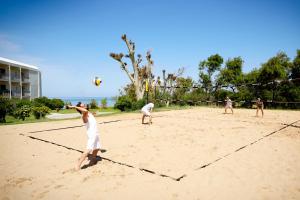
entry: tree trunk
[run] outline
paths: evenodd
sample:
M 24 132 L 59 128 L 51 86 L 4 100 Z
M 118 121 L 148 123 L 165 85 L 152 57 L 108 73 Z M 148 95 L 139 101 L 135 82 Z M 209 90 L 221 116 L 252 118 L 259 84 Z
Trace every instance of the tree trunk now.
M 144 89 L 142 85 L 143 84 L 139 82 L 141 81 L 139 81 L 135 88 L 135 92 L 137 100 L 139 100 L 143 99 L 144 93 Z

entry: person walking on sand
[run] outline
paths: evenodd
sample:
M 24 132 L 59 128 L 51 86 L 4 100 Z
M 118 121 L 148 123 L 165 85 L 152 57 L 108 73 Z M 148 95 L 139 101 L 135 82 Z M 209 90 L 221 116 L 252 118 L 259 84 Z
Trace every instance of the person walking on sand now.
M 225 114 L 227 114 L 227 110 L 228 108 L 231 109 L 232 115 L 233 113 L 232 102 L 230 98 L 227 96 L 225 100 L 226 104 L 225 102 Z
M 87 141 L 87 147 L 86 149 L 78 160 L 78 162 L 75 168 L 76 170 L 80 170 L 83 162 L 88 156 L 90 154 L 92 154 L 89 165 L 93 165 L 97 162 L 96 158 L 97 154 L 100 149 L 100 145 L 98 132 L 96 119 L 95 118 L 92 113 L 89 112 L 85 106 L 85 105 L 80 102 L 75 106 L 67 106 L 70 108 L 74 108 L 82 115 L 82 119 L 86 127 L 88 140 Z
M 142 120 L 142 124 L 144 124 L 144 121 L 145 117 L 149 117 L 149 124 L 152 124 L 152 117 L 150 111 L 151 113 L 154 107 L 154 104 L 152 103 L 148 103 L 150 104 L 146 104 L 142 109 L 141 112 L 143 113 Z
M 262 116 L 263 118 L 264 114 L 264 110 L 263 112 L 264 107 L 263 100 L 262 102 L 260 98 L 257 98 L 256 105 L 257 108 L 256 113 L 256 117 L 258 117 L 258 113 L 260 109 L 261 110 Z

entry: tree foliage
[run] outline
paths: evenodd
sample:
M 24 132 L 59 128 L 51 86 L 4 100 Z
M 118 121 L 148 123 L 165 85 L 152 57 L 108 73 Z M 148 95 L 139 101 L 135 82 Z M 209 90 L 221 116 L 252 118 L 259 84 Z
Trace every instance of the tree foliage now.
M 32 108 L 32 112 L 34 116 L 36 119 L 45 118 L 46 114 L 49 114 L 51 110 L 46 106 L 41 106 L 39 107 L 34 107 Z
M 289 59 L 287 56 L 284 52 L 281 52 L 276 55 L 276 56 L 269 59 L 266 63 L 262 64 L 262 69 L 261 67 L 260 74 L 258 80 L 262 83 L 266 83 L 271 82 L 277 80 L 287 79 L 288 77 L 288 71 L 291 66 L 291 62 L 290 64 Z
M 237 58 L 230 59 L 229 58 L 225 65 L 225 66 L 220 72 L 219 78 L 218 79 L 218 83 L 224 85 L 228 85 L 229 89 L 230 87 L 233 93 L 237 92 L 237 86 L 243 82 L 242 66 L 244 61 L 243 61 L 241 57 L 235 57 Z
M 27 105 L 22 105 L 24 106 L 15 109 L 13 113 L 13 115 L 15 118 L 20 119 L 24 121 L 26 117 L 30 117 L 31 110 L 31 106 Z
M 297 49 L 297 54 L 293 61 L 291 69 L 290 78 L 294 79 L 299 78 L 300 78 L 300 48 L 298 51 Z
M 216 54 L 211 56 L 206 60 L 201 61 L 199 65 L 199 81 L 201 85 L 205 90 L 205 91 L 208 95 L 207 97 L 209 100 L 213 91 L 213 85 L 215 84 L 213 75 L 214 75 L 215 72 L 219 71 L 223 62 L 223 58 L 220 55 Z
M 93 109 L 99 108 L 98 107 L 96 99 L 92 99 L 90 103 L 90 108 Z
M 259 97 L 264 100 L 267 107 L 294 108 L 300 108 L 300 104 L 286 103 L 279 102 L 300 102 L 300 50 L 297 50 L 295 58 L 291 61 L 289 57 L 284 52 L 280 52 L 266 61 L 259 67 L 253 69 L 249 72 L 243 72 L 244 60 L 240 57 L 228 58 L 222 67 L 223 59 L 219 54 L 211 55 L 207 59 L 200 62 L 199 67 L 199 84 L 190 77 L 186 78 L 182 76 L 184 70 L 180 70 L 176 73 L 168 73 L 163 69 L 162 79 L 159 75 L 153 83 L 157 87 L 151 87 L 149 91 L 150 99 L 156 99 L 155 104 L 160 105 L 178 104 L 181 105 L 194 105 L 198 102 L 218 102 L 222 105 L 223 100 L 228 96 L 235 102 L 237 106 L 252 107 L 252 102 Z M 118 106 L 122 105 L 122 109 L 134 108 L 136 92 L 132 83 L 125 87 L 121 97 L 118 102 Z M 145 96 L 142 98 L 145 100 Z
M 8 98 L 0 96 L 0 121 L 1 123 L 6 122 L 6 115 L 10 113 L 10 111 L 11 113 L 13 109 L 13 105 L 12 103 Z
M 63 108 L 65 103 L 61 99 L 53 98 L 55 99 L 50 99 L 46 97 L 38 97 L 40 98 L 35 98 L 33 101 L 33 105 L 38 107 L 43 106 L 45 106 L 51 109 L 52 110 L 56 110 L 58 111 Z
M 101 107 L 105 109 L 106 107 L 107 109 L 107 98 L 103 98 L 102 100 L 101 98 Z

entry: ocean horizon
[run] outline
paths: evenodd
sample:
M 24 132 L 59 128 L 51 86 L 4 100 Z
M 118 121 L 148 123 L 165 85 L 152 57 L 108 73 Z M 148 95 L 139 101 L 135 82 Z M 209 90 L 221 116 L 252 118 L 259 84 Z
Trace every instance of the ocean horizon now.
M 107 106 L 110 107 L 114 106 L 115 102 L 116 102 L 115 97 L 50 97 L 53 98 L 57 98 L 63 100 L 65 102 L 71 102 L 72 105 L 76 105 L 79 102 L 83 102 L 81 103 L 87 104 L 91 103 L 91 102 L 94 98 L 97 102 L 97 105 L 100 106 L 101 104 L 101 100 L 105 98 L 107 99 Z

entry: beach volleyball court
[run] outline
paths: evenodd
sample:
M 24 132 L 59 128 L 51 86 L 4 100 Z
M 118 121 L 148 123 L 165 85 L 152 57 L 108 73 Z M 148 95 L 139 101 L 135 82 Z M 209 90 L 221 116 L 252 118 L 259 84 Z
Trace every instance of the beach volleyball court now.
M 103 197 L 115 197 L 124 193 L 124 186 L 128 192 L 142 184 L 150 188 L 141 188 L 141 192 L 155 191 L 159 188 L 169 188 L 161 193 L 148 194 L 150 199 L 160 194 L 167 199 L 174 199 L 174 194 L 178 197 L 214 197 L 221 200 L 223 194 L 231 198 L 233 194 L 242 197 L 245 192 L 249 192 L 249 197 L 260 197 L 259 191 L 267 197 L 282 195 L 286 197 L 300 197 L 300 159 L 298 155 L 300 148 L 300 111 L 277 111 L 265 110 L 265 118 L 255 117 L 255 110 L 236 109 L 234 114 L 223 114 L 223 109 L 213 108 L 196 108 L 183 110 L 154 112 L 153 125 L 141 125 L 141 114 L 128 114 L 97 118 L 103 152 L 98 154 L 103 159 L 93 166 L 86 165 L 80 172 L 73 172 L 72 169 L 81 151 L 85 149 L 86 141 L 86 135 L 85 128 L 80 120 L 72 120 L 0 127 L 1 133 L 1 143 L 8 140 L 14 141 L 13 146 L 2 145 L 2 152 L 11 152 L 14 162 L 6 161 L 10 157 L 3 155 L 1 167 L 4 175 L 1 181 L 1 190 L 6 189 L 7 196 L 12 195 L 12 191 L 25 192 L 15 184 L 15 188 L 9 181 L 27 177 L 28 181 L 22 181 L 23 185 L 29 184 L 28 195 L 33 195 L 33 185 L 52 181 L 71 194 L 77 184 L 96 184 L 95 190 L 100 184 Z M 211 193 L 219 184 L 230 184 L 229 188 L 222 188 L 218 194 Z M 55 196 L 54 190 L 49 189 L 41 198 L 49 198 Z M 78 195 L 82 197 L 89 197 L 85 191 L 79 190 Z M 40 169 L 38 163 L 47 168 L 47 172 Z M 131 197 L 140 197 L 141 194 L 133 193 Z M 119 182 L 119 186 L 115 184 L 111 176 L 115 176 L 115 181 Z M 17 150 L 21 144 L 24 151 Z M 73 180 L 67 187 L 68 180 Z M 277 193 L 271 192 L 277 188 Z M 115 192 L 110 191 L 113 186 Z M 245 187 L 241 187 L 242 182 Z

